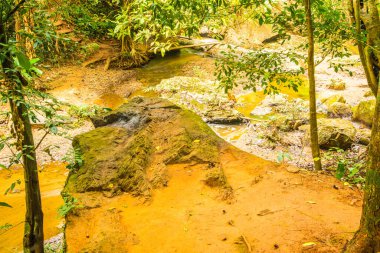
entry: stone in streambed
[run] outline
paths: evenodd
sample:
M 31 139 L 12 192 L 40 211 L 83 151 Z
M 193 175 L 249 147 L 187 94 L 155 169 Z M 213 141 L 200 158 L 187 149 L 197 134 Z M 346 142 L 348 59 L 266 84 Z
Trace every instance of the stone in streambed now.
M 344 149 L 350 148 L 353 143 L 354 143 L 356 134 L 356 129 L 350 121 L 342 119 L 318 119 L 318 139 L 320 147 L 327 149 L 335 147 L 339 148 Z
M 370 100 L 366 100 L 362 101 L 354 108 L 353 117 L 354 120 L 361 122 L 368 126 L 372 126 L 372 122 L 374 117 L 376 102 L 375 98 Z

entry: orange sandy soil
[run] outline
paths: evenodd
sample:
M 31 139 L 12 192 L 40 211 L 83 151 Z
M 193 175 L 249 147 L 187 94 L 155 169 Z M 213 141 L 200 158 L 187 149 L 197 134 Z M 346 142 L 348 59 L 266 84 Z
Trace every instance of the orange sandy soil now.
M 22 245 L 24 225 L 23 221 L 25 216 L 25 192 L 23 182 L 23 169 L 19 167 L 8 170 L 0 170 L 0 200 L 9 204 L 14 208 L 6 208 L 0 207 L 0 227 L 7 223 L 13 225 L 13 226 L 10 230 L 0 229 L 0 253 L 18 252 L 22 252 Z M 39 178 L 40 182 L 44 217 L 44 235 L 46 240 L 47 239 L 63 231 L 57 227 L 63 222 L 63 219 L 58 215 L 57 210 L 63 203 L 60 193 L 64 185 L 68 171 L 65 164 L 57 162 L 53 162 L 40 168 Z M 10 185 L 20 178 L 22 184 L 15 187 L 14 193 L 3 195 Z
M 327 252 L 338 252 L 352 236 L 354 231 L 358 228 L 361 210 L 361 192 L 344 185 L 330 176 L 304 171 L 294 173 L 287 171 L 298 169 L 284 165 L 278 165 L 261 159 L 232 147 L 225 147 L 222 152 L 222 163 L 228 183 L 233 187 L 233 197 L 222 201 L 219 189 L 206 186 L 202 181 L 207 170 L 207 165 L 169 165 L 170 180 L 167 187 L 155 191 L 152 200 L 148 203 L 125 194 L 111 198 L 104 197 L 99 193 L 88 193 L 75 195 L 86 207 L 69 217 L 66 232 L 68 252 L 186 252 Z M 316 246 L 310 247 L 302 246 L 308 242 L 314 242 Z

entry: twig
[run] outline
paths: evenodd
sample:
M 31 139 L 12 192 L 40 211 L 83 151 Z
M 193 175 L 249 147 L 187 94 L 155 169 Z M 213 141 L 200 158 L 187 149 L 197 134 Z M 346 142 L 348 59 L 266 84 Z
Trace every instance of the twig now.
M 36 146 L 34 150 L 37 150 L 41 144 L 42 142 L 49 133 L 47 130 L 44 135 Z
M 252 252 L 252 247 L 251 246 L 244 235 L 242 234 L 241 236 L 243 240 L 243 241 L 246 245 L 248 250 L 248 252 Z

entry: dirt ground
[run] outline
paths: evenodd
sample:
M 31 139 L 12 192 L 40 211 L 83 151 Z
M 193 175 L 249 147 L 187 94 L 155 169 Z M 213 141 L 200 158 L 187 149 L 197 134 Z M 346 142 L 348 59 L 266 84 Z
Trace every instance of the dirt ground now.
M 71 216 L 67 224 L 66 235 L 69 252 L 211 252 L 339 252 L 347 240 L 349 240 L 358 227 L 361 209 L 361 192 L 346 186 L 329 176 L 302 171 L 292 167 L 277 165 L 233 148 L 226 148 L 222 153 L 222 163 L 228 182 L 234 190 L 234 197 L 227 201 L 220 199 L 218 190 L 205 186 L 202 180 L 206 168 L 201 165 L 173 165 L 169 167 L 170 178 L 168 187 L 155 191 L 151 203 L 143 203 L 141 199 L 133 198 L 126 194 L 112 198 L 104 198 L 101 194 L 77 195 L 79 199 L 86 197 L 85 203 L 90 207 Z M 97 249 L 91 247 L 97 244 Z

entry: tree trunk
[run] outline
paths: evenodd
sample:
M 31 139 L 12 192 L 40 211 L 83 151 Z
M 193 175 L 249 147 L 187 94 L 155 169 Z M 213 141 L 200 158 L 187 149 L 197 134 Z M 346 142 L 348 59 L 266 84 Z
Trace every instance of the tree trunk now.
M 44 247 L 43 222 L 43 217 L 39 184 L 35 147 L 33 137 L 28 110 L 25 104 L 25 99 L 22 93 L 23 85 L 28 85 L 20 73 L 5 72 L 8 69 L 13 69 L 13 65 L 12 58 L 9 52 L 1 63 L 1 69 L 5 77 L 6 86 L 10 94 L 9 102 L 12 115 L 12 119 L 17 141 L 17 149 L 22 152 L 23 165 L 24 169 L 25 191 L 26 209 L 24 235 L 23 244 L 25 253 L 44 253 Z M 0 50 L 9 43 L 6 33 L 5 24 L 0 22 Z
M 356 233 L 351 241 L 347 245 L 344 251 L 346 252 L 359 253 L 375 253 L 380 252 L 380 191 L 380 127 L 380 90 L 378 90 L 377 95 L 375 115 L 373 122 L 371 140 L 369 148 L 369 164 L 367 170 L 365 191 L 360 228 Z
M 369 148 L 369 162 L 367 167 L 366 180 L 366 185 L 364 189 L 364 199 L 362 211 L 362 215 L 359 229 L 355 234 L 352 240 L 348 242 L 343 251 L 351 253 L 371 253 L 380 252 L 380 162 L 380 96 L 379 73 L 379 64 L 380 54 L 378 50 L 380 42 L 380 20 L 378 11 L 376 5 L 376 0 L 367 0 L 364 7 L 360 5 L 359 0 L 353 0 L 356 2 L 352 5 L 355 9 L 355 15 L 354 20 L 357 26 L 358 31 L 358 24 L 363 24 L 367 34 L 367 44 L 364 50 L 365 58 L 361 57 L 363 67 L 370 72 L 370 77 L 367 76 L 368 83 L 376 98 L 376 105 Z
M 311 0 L 304 0 L 306 16 L 307 27 L 308 37 L 308 67 L 309 89 L 309 96 L 310 104 L 309 108 L 310 112 L 310 129 L 311 145 L 314 164 L 315 170 L 321 170 L 322 166 L 320 156 L 320 151 L 318 141 L 318 128 L 317 123 L 316 102 L 315 79 L 315 73 L 314 50 L 314 34 L 313 23 L 311 9 Z
M 17 97 L 17 100 L 10 99 L 9 101 L 12 114 L 13 123 L 16 133 L 18 146 L 22 147 L 25 187 L 26 211 L 25 219 L 24 238 L 23 240 L 24 252 L 29 253 L 40 253 L 44 252 L 43 217 L 39 184 L 38 171 L 36 159 L 35 148 L 29 116 L 27 109 L 23 103 L 17 103 L 16 101 L 24 100 L 23 96 L 16 90 L 12 90 L 13 96 Z

